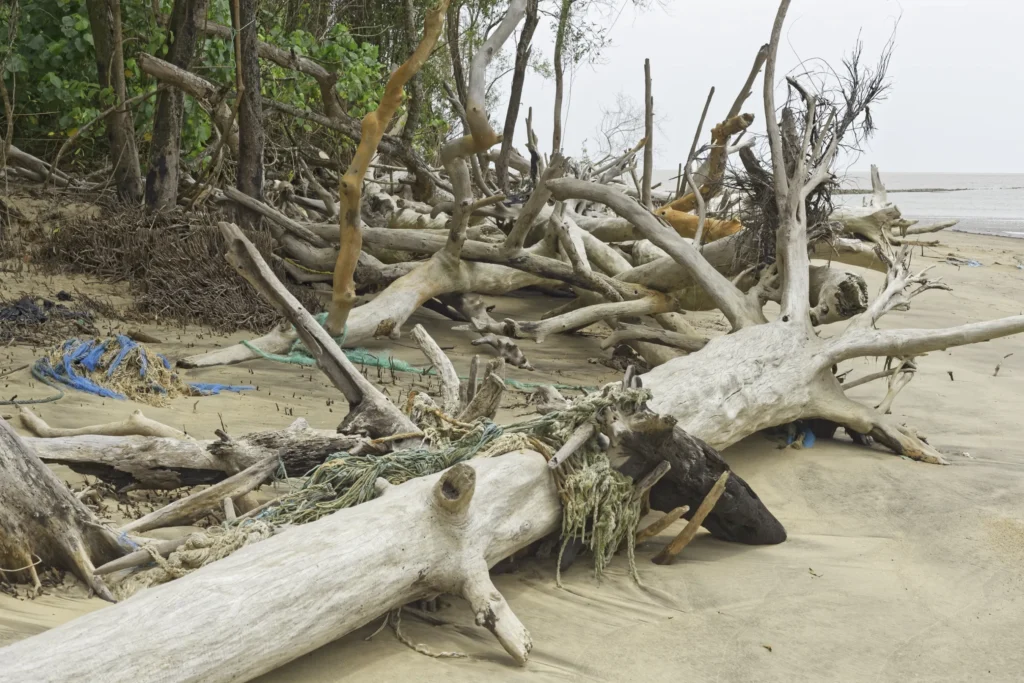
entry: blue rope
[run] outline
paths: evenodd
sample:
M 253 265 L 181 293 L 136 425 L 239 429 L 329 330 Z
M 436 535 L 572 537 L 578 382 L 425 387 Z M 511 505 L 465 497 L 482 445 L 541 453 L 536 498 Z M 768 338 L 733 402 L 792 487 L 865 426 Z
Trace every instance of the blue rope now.
M 60 361 L 52 365 L 48 356 L 36 360 L 32 367 L 32 374 L 41 381 L 59 390 L 61 386 L 107 398 L 127 400 L 125 395 L 101 384 L 88 376 L 99 373 L 109 379 L 132 351 L 137 351 L 140 366 L 139 378 L 145 380 L 151 367 L 149 354 L 143 346 L 124 335 L 117 335 L 114 339 L 90 340 L 69 339 L 59 345 Z M 196 382 L 187 384 L 193 395 L 206 396 L 217 394 L 223 391 L 239 392 L 254 389 L 254 386 Z M 154 381 L 150 381 L 149 389 L 162 394 L 168 393 L 167 389 Z M 163 354 L 156 354 L 157 358 L 166 370 L 171 370 L 171 364 Z M 116 354 L 104 364 L 103 357 L 112 348 L 114 343 L 118 345 Z

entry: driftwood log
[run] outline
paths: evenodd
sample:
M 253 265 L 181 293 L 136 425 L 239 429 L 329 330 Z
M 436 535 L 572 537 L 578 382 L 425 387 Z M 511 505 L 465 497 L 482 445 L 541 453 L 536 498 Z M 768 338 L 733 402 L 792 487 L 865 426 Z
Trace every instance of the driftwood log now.
M 301 476 L 325 460 L 328 455 L 353 448 L 364 440 L 357 437 L 312 428 L 301 417 L 286 429 L 253 433 L 235 439 L 206 441 L 184 440 L 160 437 L 87 435 L 51 438 L 29 438 L 23 439 L 44 462 L 66 465 L 78 473 L 94 476 L 120 487 L 132 485 L 138 488 L 170 489 L 201 484 L 212 484 L 253 465 L 269 455 L 276 455 L 290 477 Z
M 521 451 L 453 467 L 445 472 L 387 488 L 381 497 L 306 525 L 294 527 L 173 582 L 149 589 L 122 603 L 89 614 L 0 650 L 0 665 L 5 683 L 96 681 L 112 683 L 158 680 L 211 683 L 248 681 L 328 643 L 401 605 L 447 593 L 464 596 L 475 613 L 476 623 L 489 629 L 518 664 L 525 663 L 532 647 L 529 633 L 491 582 L 487 568 L 560 527 L 561 509 L 556 488 L 542 455 Z M 260 639 L 258 647 L 238 629 L 273 625 L 273 637 Z
M 7 581 L 30 580 L 38 590 L 40 586 L 37 568 L 58 567 L 70 570 L 104 599 L 113 599 L 103 583 L 92 576 L 95 566 L 117 558 L 125 552 L 118 544 L 116 534 L 100 524 L 92 513 L 32 451 L 4 419 L 0 418 L 0 566 Z M 4 673 L 5 660 L 0 656 L 0 674 Z

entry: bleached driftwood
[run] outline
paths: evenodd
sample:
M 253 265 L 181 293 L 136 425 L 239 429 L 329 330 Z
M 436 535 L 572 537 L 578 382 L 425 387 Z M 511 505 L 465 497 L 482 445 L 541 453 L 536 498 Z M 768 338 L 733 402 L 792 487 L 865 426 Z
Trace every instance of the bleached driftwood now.
M 129 417 L 120 422 L 107 423 L 77 428 L 52 428 L 46 422 L 26 408 L 19 406 L 19 414 L 23 425 L 38 437 L 46 438 L 69 437 L 84 435 L 126 436 L 132 435 L 190 440 L 192 437 L 181 431 L 146 417 L 140 410 L 133 411 Z
M 76 471 L 96 476 L 120 485 L 134 484 L 139 487 L 172 489 L 188 485 L 212 483 L 251 466 L 271 454 L 277 455 L 289 476 L 301 476 L 320 463 L 330 454 L 351 449 L 361 442 L 360 438 L 310 427 L 304 418 L 300 418 L 286 429 L 254 433 L 230 440 L 194 441 L 161 437 L 84 435 L 69 437 L 23 439 L 44 462 L 64 464 Z
M 670 526 L 689 511 L 689 507 L 684 505 L 665 513 L 659 518 L 637 533 L 636 540 L 637 544 L 645 540 L 653 537 L 659 534 Z
M 6 581 L 31 580 L 37 590 L 41 586 L 36 566 L 68 569 L 104 599 L 113 600 L 102 581 L 93 576 L 94 567 L 116 558 L 124 553 L 114 532 L 100 523 L 93 514 L 35 454 L 4 419 L 0 418 L 0 567 Z M 0 674 L 5 673 L 6 659 L 0 655 Z
M 942 456 L 913 431 L 878 411 L 845 397 L 832 368 L 842 360 L 873 355 L 908 357 L 953 346 L 977 342 L 1024 331 L 1024 315 L 940 330 L 874 330 L 876 317 L 896 308 L 905 308 L 912 296 L 928 289 L 922 274 L 911 276 L 908 266 L 911 253 L 905 251 L 885 265 L 891 274 L 885 290 L 837 337 L 822 340 L 814 331 L 811 292 L 806 199 L 827 178 L 840 138 L 831 120 L 824 123 L 822 135 L 812 139 L 818 100 L 790 78 L 790 84 L 804 101 L 803 139 L 787 164 L 775 101 L 775 59 L 789 0 L 782 0 L 774 25 L 765 66 L 764 108 L 773 165 L 774 197 L 779 218 L 776 251 L 780 314 L 771 323 L 764 318 L 762 297 L 750 298 L 719 272 L 708 252 L 734 252 L 733 240 L 714 251 L 715 242 L 699 252 L 630 199 L 609 187 L 565 177 L 547 184 L 556 200 L 580 198 L 606 205 L 673 258 L 676 268 L 701 287 L 730 322 L 733 333 L 712 339 L 703 349 L 660 365 L 642 377 L 643 386 L 652 392 L 652 409 L 677 418 L 683 431 L 721 450 L 758 430 L 809 418 L 823 418 L 845 426 L 852 432 L 867 435 L 899 454 L 932 463 L 945 462 Z M 660 261 L 635 269 L 652 272 Z
M 264 484 L 280 465 L 276 455 L 271 455 L 254 464 L 242 471 L 214 485 L 173 502 L 125 525 L 120 530 L 126 533 L 139 533 L 153 529 L 190 523 L 207 515 L 224 501 L 244 495 Z
M 516 367 L 528 370 L 534 370 L 534 368 L 530 363 L 517 344 L 507 337 L 490 333 L 470 342 L 474 346 L 485 344 L 490 346 L 496 350 L 506 362 Z
M 470 422 L 480 417 L 487 417 L 493 419 L 498 409 L 506 387 L 504 381 L 504 359 L 498 358 L 488 363 L 482 382 L 476 387 L 472 398 L 459 416 L 459 421 Z
M 671 564 L 675 556 L 684 549 L 695 536 L 701 525 L 716 505 L 724 492 L 731 472 L 726 471 L 722 474 L 683 530 L 653 560 L 656 564 Z
M 437 371 L 441 384 L 442 403 L 441 410 L 448 415 L 454 415 L 458 410 L 460 402 L 460 381 L 452 362 L 421 325 L 417 324 L 413 329 L 411 333 L 412 338 L 416 341 L 421 350 Z
M 916 226 L 917 221 L 908 221 L 902 218 L 902 214 L 898 207 L 888 201 L 887 192 L 876 165 L 871 164 L 872 195 L 864 206 L 839 206 L 830 214 L 830 220 L 840 224 L 846 237 L 861 238 L 872 244 L 901 244 L 907 236 L 936 232 L 955 226 L 959 221 L 948 221 L 926 226 Z
M 693 336 L 647 326 L 620 324 L 620 327 L 601 342 L 601 348 L 613 347 L 623 342 L 637 340 L 651 342 L 681 349 L 688 352 L 696 351 L 704 347 L 709 342 L 707 338 Z
M 219 682 L 250 680 L 320 647 L 402 605 L 442 593 L 461 595 L 468 601 L 479 625 L 489 628 L 517 663 L 525 664 L 532 646 L 529 634 L 490 581 L 488 567 L 559 528 L 562 508 L 543 456 L 533 451 L 521 451 L 459 465 L 445 472 L 387 488 L 380 498 L 285 531 L 175 581 L 142 592 L 122 603 L 86 615 L 0 650 L 5 683 L 96 681 L 115 683 L 155 680 Z M 239 637 L 239 625 L 286 624 L 254 648 L 251 639 Z
M 530 402 L 536 405 L 536 409 L 538 413 L 545 414 L 551 412 L 565 410 L 570 404 L 558 390 L 551 386 L 545 385 L 536 388 L 531 395 Z

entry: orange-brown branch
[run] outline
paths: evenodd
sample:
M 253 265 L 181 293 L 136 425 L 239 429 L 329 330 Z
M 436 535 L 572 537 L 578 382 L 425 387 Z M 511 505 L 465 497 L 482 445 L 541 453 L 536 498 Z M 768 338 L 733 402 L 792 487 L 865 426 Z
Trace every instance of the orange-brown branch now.
M 391 120 L 402 103 L 404 86 L 421 68 L 429 56 L 440 34 L 449 0 L 440 0 L 437 6 L 427 13 L 422 40 L 410 57 L 391 74 L 377 109 L 367 114 L 362 121 L 360 142 L 350 165 L 339 184 L 340 208 L 340 248 L 333 278 L 333 293 L 326 326 L 333 337 L 341 334 L 356 298 L 353 276 L 362 245 L 360 208 L 362 184 L 370 163 Z
M 733 117 L 715 126 L 712 130 L 712 143 L 713 147 L 709 159 L 709 170 L 700 188 L 701 196 L 708 202 L 718 191 L 726 167 L 727 151 L 728 143 L 731 137 L 749 127 L 755 118 L 752 114 L 742 114 Z M 690 192 L 674 201 L 656 213 L 669 209 L 686 212 L 694 210 L 696 206 L 696 197 Z
M 695 237 L 700 217 L 689 212 L 676 210 L 669 207 L 662 207 L 655 212 L 674 228 L 680 236 L 690 238 Z M 738 220 L 724 220 L 712 218 L 706 218 L 701 241 L 705 243 L 712 242 L 740 231 L 743 226 Z

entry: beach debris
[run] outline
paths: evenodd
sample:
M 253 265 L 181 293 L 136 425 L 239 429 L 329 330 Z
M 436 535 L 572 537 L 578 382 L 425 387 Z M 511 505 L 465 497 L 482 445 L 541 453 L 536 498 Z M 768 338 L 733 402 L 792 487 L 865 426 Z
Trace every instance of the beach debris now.
M 310 427 L 305 419 L 299 418 L 286 428 L 253 433 L 228 439 L 201 440 L 156 436 L 76 434 L 72 436 L 28 437 L 23 439 L 44 462 L 62 464 L 75 471 L 95 476 L 120 488 L 172 489 L 203 484 L 213 484 L 254 464 L 267 455 L 276 454 L 287 477 L 302 477 L 332 454 L 357 448 L 364 438 Z M 52 428 L 38 416 L 22 410 L 22 425 L 35 434 L 59 434 L 64 431 Z M 98 425 L 102 431 L 111 425 Z M 85 430 L 65 430 L 69 433 Z
M 54 428 L 26 408 L 20 407 L 19 414 L 23 425 L 39 438 L 55 438 L 88 435 L 117 436 L 145 436 L 178 439 L 191 439 L 184 432 L 146 417 L 140 410 L 133 411 L 129 417 L 122 421 L 70 429 Z
M 140 330 L 129 330 L 126 334 L 129 338 L 139 343 L 154 344 L 158 344 L 163 343 L 160 339 L 150 334 Z
M 982 267 L 982 263 L 974 259 L 960 257 L 950 253 L 945 259 L 945 263 L 959 267 Z
M 1001 369 L 1002 361 L 998 362 L 996 365 L 994 371 L 993 376 L 996 377 Z M 1012 352 L 1003 356 L 1002 360 L 1004 360 L 1012 356 L 1013 354 Z
M 724 492 L 730 474 L 727 470 L 719 478 L 686 526 L 675 539 L 671 542 L 653 559 L 654 563 L 664 565 L 671 564 L 674 558 L 692 541 L 704 520 L 713 509 Z
M 162 354 L 152 354 L 144 347 L 123 334 L 112 338 L 88 340 L 73 338 L 57 345 L 32 365 L 32 374 L 37 379 L 57 389 L 67 388 L 94 394 L 102 397 L 123 400 L 129 399 L 154 405 L 161 405 L 169 398 L 184 395 L 208 396 L 225 391 L 239 392 L 254 389 L 247 385 L 230 385 L 215 383 L 185 382 Z
M 684 505 L 665 513 L 658 519 L 637 533 L 636 543 L 639 543 L 647 539 L 654 537 L 663 531 L 689 511 L 689 506 Z
M 888 374 L 890 393 L 877 408 L 847 397 L 833 375 L 839 364 L 862 357 L 908 357 L 1024 332 L 1024 316 L 935 330 L 900 329 L 878 322 L 925 291 L 945 287 L 912 266 L 914 228 L 888 201 L 876 167 L 872 169 L 872 201 L 863 214 L 831 221 L 838 153 L 872 129 L 871 107 L 887 89 L 888 47 L 875 70 L 848 59 L 848 76 L 812 95 L 807 76 L 793 73 L 784 106 L 778 106 L 776 58 L 790 2 L 782 0 L 771 32 L 727 117 L 711 129 L 712 145 L 698 152 L 703 115 L 675 192 L 653 196 L 653 96 L 648 94 L 643 143 L 594 163 L 563 157 L 560 103 L 550 155 L 541 154 L 527 115 L 529 156 L 514 188 L 489 170 L 491 148 L 501 140 L 486 115 L 487 66 L 526 15 L 527 0 L 513 0 L 473 56 L 460 96 L 467 131 L 435 150 L 443 171 L 426 164 L 392 124 L 407 83 L 434 50 L 448 6 L 444 0 L 425 14 L 424 37 L 407 62 L 394 71 L 357 135 L 324 65 L 248 42 L 238 73 L 258 65 L 258 56 L 311 76 L 324 86 L 322 125 L 358 141 L 347 172 L 337 173 L 341 210 L 321 184 L 317 199 L 283 179 L 304 143 L 292 139 L 293 153 L 276 157 L 272 192 L 242 191 L 216 177 L 195 181 L 192 200 L 209 197 L 240 207 L 245 229 L 224 220 L 199 243 L 207 264 L 225 259 L 253 288 L 248 290 L 219 270 L 214 281 L 258 298 L 288 320 L 261 338 L 183 359 L 183 367 L 205 367 L 275 356 L 317 364 L 350 407 L 333 437 L 303 434 L 281 449 L 221 431 L 214 443 L 140 437 L 65 437 L 18 445 L 4 424 L 2 445 L 14 440 L 17 453 L 1 452 L 16 505 L 0 511 L 13 529 L 33 529 L 44 543 L 53 532 L 37 522 L 63 506 L 50 476 L 41 507 L 30 495 L 31 482 L 48 472 L 32 449 L 59 463 L 89 439 L 103 443 L 88 453 L 122 476 L 177 479 L 203 472 L 212 486 L 133 523 L 136 528 L 202 513 L 223 519 L 218 550 L 186 564 L 182 548 L 150 555 L 170 584 L 15 644 L 0 655 L 6 669 L 26 679 L 126 681 L 183 677 L 209 681 L 249 680 L 412 601 L 458 592 L 518 664 L 525 664 L 533 642 L 488 575 L 493 563 L 558 532 L 558 571 L 582 549 L 592 552 L 596 575 L 622 550 L 636 580 L 634 549 L 641 513 L 648 507 L 691 519 L 655 559 L 667 565 L 704 527 L 717 538 L 748 543 L 781 543 L 786 530 L 717 452 L 766 427 L 817 420 L 846 428 L 857 443 L 876 442 L 905 457 L 938 465 L 947 461 L 916 432 L 885 415 L 908 372 Z M 545 391 L 546 414 L 506 426 L 492 421 L 507 385 L 504 358 L 493 360 L 478 387 L 479 361 L 465 390 L 429 336 L 418 340 L 437 372 L 439 402 L 429 396 L 433 378 L 419 369 L 425 391 L 407 392 L 407 412 L 367 379 L 341 345 L 400 338 L 403 326 L 427 303 L 458 320 L 454 297 L 508 294 L 527 289 L 572 300 L 534 321 L 484 319 L 478 332 L 535 341 L 600 325 L 654 324 L 681 335 L 692 331 L 681 311 L 717 309 L 723 334 L 685 354 L 640 338 L 615 346 L 612 360 L 625 377 L 570 401 Z M 46 358 L 50 371 L 92 381 L 115 375 L 144 395 L 170 393 L 174 376 L 167 361 L 117 337 L 109 348 L 75 339 Z M 117 536 L 76 507 L 71 539 L 52 558 L 35 556 L 28 545 L 1 561 L 36 576 L 37 558 L 73 570 L 108 596 L 92 568 L 140 549 L 127 532 Z M 131 224 L 131 239 L 144 238 L 142 255 L 173 253 L 179 288 L 151 287 L 145 294 L 210 309 L 193 291 L 205 281 L 188 250 L 164 248 L 171 231 L 144 231 Z M 308 441 L 348 438 L 318 451 L 302 488 L 242 514 L 245 491 L 311 454 Z M 223 86 L 149 55 L 139 55 L 140 68 L 168 88 L 221 91 Z M 297 280 L 333 281 L 328 315 L 320 320 L 280 280 L 269 259 Z M 741 111 L 763 66 L 766 145 L 728 145 L 755 117 Z M 885 272 L 885 285 L 872 301 L 862 276 L 812 263 L 808 255 Z M 254 142 L 237 160 L 239 186 L 252 186 L 261 153 Z M 249 107 L 241 109 L 239 139 L 264 137 Z M 413 177 L 402 168 L 415 169 L 418 196 L 445 194 L 440 205 L 412 208 Z M 57 181 L 56 166 L 21 157 L 22 170 Z M 642 263 L 628 242 L 650 241 L 657 260 Z M 633 191 L 619 180 L 634 174 L 640 148 L 646 161 Z M 814 328 L 835 320 L 851 321 L 839 334 L 818 334 Z M 249 628 L 281 626 L 255 648 Z M 206 467 L 163 467 L 168 452 Z M 725 219 L 731 239 L 701 240 Z M 77 237 L 87 246 L 110 237 L 96 230 Z M 654 201 L 682 214 L 661 222 Z M 309 112 L 289 113 L 268 97 L 262 105 L 301 119 Z M 321 204 L 330 224 L 308 220 Z M 403 164 L 377 175 L 389 157 Z M 249 230 L 257 213 L 268 230 Z M 76 260 L 90 249 L 63 249 Z M 166 658 L 166 642 L 174 643 L 177 657 Z M 515 190 L 525 201 L 502 203 Z M 230 120 L 217 137 L 232 137 Z M 343 163 L 324 166 L 325 179 Z
M 65 337 L 69 332 L 95 334 L 94 317 L 92 310 L 75 310 L 59 302 L 68 302 L 72 297 L 62 290 L 55 297 L 57 301 L 42 297 L 25 294 L 14 300 L 5 300 L 0 296 L 0 346 L 12 343 L 38 343 L 42 341 L 49 341 L 57 337 Z
M 484 344 L 491 346 L 510 364 L 516 367 L 531 371 L 535 369 L 530 363 L 517 344 L 512 340 L 505 336 L 489 333 L 471 342 L 472 345 L 476 346 Z

